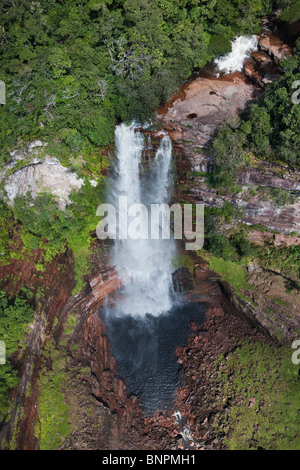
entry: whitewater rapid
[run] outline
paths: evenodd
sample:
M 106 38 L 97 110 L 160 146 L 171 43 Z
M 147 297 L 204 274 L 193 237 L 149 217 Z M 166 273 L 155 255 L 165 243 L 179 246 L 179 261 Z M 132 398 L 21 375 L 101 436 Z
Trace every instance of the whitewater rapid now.
M 256 35 L 254 35 L 249 37 L 245 36 L 236 37 L 232 42 L 232 51 L 229 53 L 222 56 L 218 57 L 213 61 L 218 71 L 227 74 L 232 73 L 238 71 L 242 71 L 245 60 L 248 58 L 251 51 L 256 51 L 258 48 L 258 39 Z

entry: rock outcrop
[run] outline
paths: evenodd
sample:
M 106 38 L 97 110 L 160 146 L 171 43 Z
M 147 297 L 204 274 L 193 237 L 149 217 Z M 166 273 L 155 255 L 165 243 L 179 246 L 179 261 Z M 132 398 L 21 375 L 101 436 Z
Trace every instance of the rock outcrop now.
M 273 34 L 268 31 L 263 31 L 259 36 L 259 50 L 265 52 L 278 66 L 282 59 L 291 55 L 290 47 L 286 44 L 280 39 Z
M 6 177 L 4 189 L 6 193 L 7 201 L 9 205 L 13 205 L 15 197 L 25 195 L 29 192 L 35 200 L 37 194 L 46 191 L 50 192 L 54 197 L 57 202 L 60 209 L 64 210 L 66 205 L 70 203 L 69 196 L 73 188 L 79 190 L 83 183 L 83 179 L 77 177 L 76 174 L 64 167 L 54 158 L 47 158 L 45 162 L 40 162 L 28 165 Z
M 249 101 L 253 98 L 254 88 L 252 84 L 246 82 L 241 73 L 236 73 L 220 79 L 213 75 L 209 78 L 199 77 L 186 85 L 184 89 L 184 99 L 179 98 L 175 100 L 165 115 L 158 115 L 158 118 L 163 118 L 164 128 L 170 132 L 173 140 L 191 143 L 195 146 L 202 147 L 206 147 L 217 127 L 222 123 L 229 120 L 237 115 L 238 111 L 244 108 Z
M 67 205 L 71 203 L 69 196 L 73 189 L 78 191 L 82 186 L 85 180 L 78 177 L 76 173 L 69 168 L 61 164 L 58 159 L 46 153 L 47 144 L 38 140 L 28 145 L 26 149 L 11 152 L 11 159 L 2 169 L 0 173 L 0 181 L 4 181 L 4 190 L 1 196 L 9 205 L 13 206 L 14 200 L 17 196 L 24 196 L 29 192 L 35 200 L 38 193 L 47 192 L 52 194 L 60 209 L 64 210 Z M 90 181 L 92 185 L 96 186 L 98 181 L 91 179 Z
M 265 336 L 270 338 L 274 341 L 280 343 L 292 344 L 293 340 L 298 338 L 298 334 L 300 327 L 300 317 L 298 313 L 299 303 L 299 294 L 294 304 L 292 309 L 288 308 L 288 312 L 284 311 L 274 300 L 269 299 L 261 292 L 246 291 L 241 295 L 235 292 L 233 288 L 226 282 L 222 281 L 220 284 L 223 294 L 223 308 L 230 312 L 235 311 L 238 316 L 246 321 Z M 274 282 L 274 275 L 272 280 L 266 275 L 264 280 L 260 281 L 266 291 L 270 293 L 268 282 L 270 283 Z
M 194 187 L 187 192 L 190 202 L 203 203 L 208 207 L 222 207 L 226 201 L 232 204 L 239 212 L 239 220 L 245 224 L 250 225 L 257 224 L 268 228 L 268 230 L 273 230 L 287 235 L 293 232 L 300 234 L 300 203 L 298 197 L 281 206 L 269 195 L 265 193 L 260 193 L 256 186 L 251 190 L 251 185 L 243 185 L 240 194 L 220 195 L 217 190 L 213 189 L 206 183 L 204 178 L 194 179 Z M 280 189 L 280 186 L 269 186 Z
M 54 197 L 60 209 L 64 210 L 66 205 L 70 203 L 69 196 L 73 189 L 80 189 L 83 184 L 83 179 L 78 178 L 76 174 L 67 168 L 62 166 L 56 158 L 48 157 L 43 161 L 34 161 L 20 169 L 15 171 L 5 178 L 5 184 L 4 188 L 6 201 L 9 205 L 13 205 L 14 199 L 18 196 L 26 195 L 28 191 L 35 200 L 37 194 L 46 191 L 51 193 Z
M 178 93 L 171 98 L 169 105 L 165 105 L 158 110 L 157 117 L 163 124 L 165 129 L 169 131 L 174 141 L 179 144 L 188 143 L 194 146 L 205 148 L 221 123 L 234 119 L 253 97 L 259 94 L 266 84 L 279 78 L 281 71 L 279 63 L 282 58 L 290 55 L 290 48 L 270 32 L 263 31 L 258 38 L 258 49 L 249 53 L 250 57 L 244 63 L 243 71 L 226 74 L 219 72 L 213 65 L 209 65 L 193 76 L 183 84 Z
M 248 233 L 248 240 L 256 244 L 263 246 L 267 244 L 274 243 L 274 246 L 284 246 L 288 247 L 295 246 L 300 246 L 300 237 L 291 235 L 287 236 L 280 234 L 276 234 L 268 232 L 253 231 Z

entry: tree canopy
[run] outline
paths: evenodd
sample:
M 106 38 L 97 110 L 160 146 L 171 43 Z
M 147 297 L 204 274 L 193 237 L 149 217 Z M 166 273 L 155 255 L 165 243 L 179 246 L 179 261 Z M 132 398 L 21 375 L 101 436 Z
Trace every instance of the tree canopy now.
M 6 105 L 0 107 L 0 143 L 2 162 L 7 160 L 8 151 L 13 146 L 34 137 L 58 138 L 66 144 L 74 154 L 92 146 L 104 146 L 112 140 L 116 119 L 128 120 L 134 118 L 143 120 L 149 117 L 183 79 L 187 78 L 193 69 L 203 66 L 216 55 L 230 51 L 230 40 L 237 34 L 258 32 L 260 18 L 271 11 L 276 3 L 288 5 L 289 1 L 259 0 L 158 0 L 13 0 L 2 0 L 0 7 L 0 34 L 1 68 L 0 79 L 5 82 L 7 92 Z

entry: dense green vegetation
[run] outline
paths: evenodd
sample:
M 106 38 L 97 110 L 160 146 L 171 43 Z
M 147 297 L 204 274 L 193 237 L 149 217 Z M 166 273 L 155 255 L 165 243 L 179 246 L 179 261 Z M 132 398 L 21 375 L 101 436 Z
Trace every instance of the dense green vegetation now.
M 241 267 L 243 265 L 248 265 L 250 260 L 256 259 L 262 267 L 280 272 L 289 278 L 294 280 L 294 286 L 299 289 L 300 267 L 300 246 L 275 246 L 271 239 L 268 244 L 261 246 L 251 243 L 248 239 L 248 234 L 249 230 L 255 230 L 265 231 L 266 228 L 261 226 L 247 226 L 238 222 L 240 214 L 228 201 L 220 208 L 205 208 L 205 239 L 209 250 L 213 257 L 210 261 L 211 267 L 217 271 L 224 273 L 227 280 L 234 287 L 244 283 Z
M 41 249 L 41 258 L 36 266 L 39 271 L 44 271 L 46 263 L 52 261 L 55 255 L 65 250 L 68 245 L 74 253 L 74 275 L 77 283 L 73 293 L 77 293 L 81 290 L 83 283 L 83 276 L 89 272 L 89 249 L 91 241 L 90 232 L 95 230 L 99 219 L 96 215 L 96 209 L 103 199 L 103 186 L 100 181 L 96 190 L 91 184 L 87 178 L 85 183 L 79 192 L 74 191 L 70 196 L 71 203 L 65 211 L 59 210 L 53 197 L 48 193 L 39 194 L 35 200 L 30 194 L 16 198 L 13 212 L 3 204 L 0 205 L 2 226 L 1 231 L 2 236 L 1 243 L 1 263 L 8 264 L 14 259 L 25 257 L 31 254 L 32 250 Z M 19 244 L 13 243 L 10 237 L 10 232 L 17 223 L 21 224 L 20 233 L 23 245 L 21 251 Z
M 215 380 L 220 403 L 224 402 L 228 404 L 227 413 L 214 423 L 216 431 L 226 435 L 224 443 L 230 450 L 259 450 L 300 450 L 299 428 L 300 420 L 299 409 L 300 405 L 299 388 L 299 366 L 294 365 L 291 360 L 291 349 L 286 347 L 277 348 L 261 342 L 244 344 L 229 354 L 227 358 L 222 357 L 216 364 Z
M 66 361 L 62 354 L 54 346 L 52 342 L 49 342 L 44 351 L 45 357 L 51 357 L 52 365 L 50 370 L 45 369 L 39 380 L 40 391 L 39 400 L 39 421 L 36 425 L 35 433 L 39 437 L 41 450 L 56 450 L 62 441 L 71 431 L 69 406 L 65 401 L 64 393 L 70 385 L 70 379 L 66 371 Z
M 0 291 L 0 340 L 4 341 L 6 349 L 6 364 L 0 366 L 0 423 L 8 410 L 9 391 L 18 384 L 18 374 L 13 365 L 10 359 L 12 354 L 18 349 L 23 338 L 26 327 L 33 319 L 34 311 L 26 299 L 21 293 L 14 299 L 10 299 L 5 292 Z
M 281 61 L 285 72 L 281 79 L 269 84 L 263 97 L 251 105 L 248 111 L 244 112 L 240 120 L 222 126 L 212 144 L 212 149 L 215 159 L 214 171 L 210 179 L 214 187 L 232 189 L 235 184 L 234 179 L 235 173 L 247 163 L 251 163 L 251 158 L 254 154 L 257 158 L 283 164 L 287 164 L 292 168 L 300 169 L 299 149 L 300 145 L 300 106 L 291 99 L 295 90 L 292 85 L 300 79 L 299 65 L 300 61 L 300 38 L 298 38 L 292 57 Z
M 289 6 L 289 0 L 188 0 L 38 0 L 2 0 L 0 7 L 0 71 L 0 79 L 5 82 L 7 91 L 6 105 L 0 107 L 0 138 L 1 162 L 7 161 L 9 148 L 34 137 L 58 139 L 67 146 L 73 155 L 83 152 L 93 146 L 102 146 L 112 141 L 115 119 L 147 119 L 161 102 L 168 98 L 172 90 L 197 67 L 202 67 L 215 56 L 230 50 L 230 40 L 237 34 L 258 32 L 260 19 L 274 8 Z
M 300 19 L 300 1 L 298 0 L 292 0 L 287 8 L 284 9 L 280 16 L 281 20 L 291 22 L 296 21 Z
M 208 257 L 210 267 L 216 272 L 220 274 L 226 282 L 227 282 L 237 291 L 242 289 L 246 289 L 251 290 L 252 286 L 247 283 L 246 274 L 245 270 L 244 270 L 243 266 L 234 261 L 229 260 L 225 260 L 221 257 L 217 257 L 211 256 L 213 257 Z

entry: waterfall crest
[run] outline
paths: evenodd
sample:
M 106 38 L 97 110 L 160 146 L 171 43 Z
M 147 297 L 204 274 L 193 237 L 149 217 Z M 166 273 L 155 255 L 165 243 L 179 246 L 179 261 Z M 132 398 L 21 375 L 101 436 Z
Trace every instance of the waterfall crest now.
M 249 55 L 249 52 L 257 50 L 258 46 L 258 40 L 256 35 L 248 37 L 242 36 L 235 38 L 232 42 L 232 51 L 225 55 L 214 59 L 214 63 L 216 64 L 218 71 L 227 74 L 232 73 L 238 71 L 242 71 L 243 67 L 245 61 Z
M 168 311 L 172 306 L 172 261 L 175 251 L 174 240 L 157 239 L 152 240 L 149 233 L 148 239 L 117 239 L 112 250 L 112 259 L 123 285 L 123 298 L 118 302 L 117 309 L 119 314 L 142 316 L 149 314 L 156 316 Z M 170 168 L 172 156 L 172 146 L 170 138 L 164 134 L 160 141 L 159 147 L 154 157 L 149 156 L 148 161 L 143 159 L 143 155 L 151 146 L 151 141 L 141 132 L 136 129 L 136 124 L 126 125 L 122 123 L 116 127 L 115 133 L 116 151 L 115 177 L 110 200 L 118 208 L 118 197 L 127 196 L 128 206 L 135 204 L 144 204 L 147 208 L 150 216 L 150 205 L 168 203 L 170 182 L 171 181 Z M 124 219 L 117 214 L 120 221 L 118 229 L 124 232 L 130 223 L 130 218 Z

